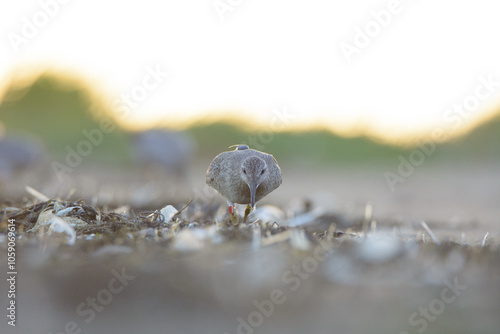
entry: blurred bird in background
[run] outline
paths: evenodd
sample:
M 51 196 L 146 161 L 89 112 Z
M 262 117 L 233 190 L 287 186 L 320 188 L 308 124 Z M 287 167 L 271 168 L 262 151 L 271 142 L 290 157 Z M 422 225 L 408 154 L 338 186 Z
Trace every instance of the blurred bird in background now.
M 195 149 L 195 140 L 186 132 L 163 129 L 152 129 L 137 133 L 132 136 L 132 145 L 133 155 L 135 162 L 147 170 L 147 173 L 161 173 L 168 177 L 173 177 L 177 185 L 189 183 L 188 175 L 190 163 L 193 157 Z
M 21 135 L 7 135 L 4 127 L 0 122 L 0 189 L 7 187 L 11 183 L 16 183 L 18 187 L 20 183 L 27 183 L 27 179 L 36 177 L 36 172 L 43 164 L 44 158 L 47 156 L 45 147 L 39 139 L 33 136 Z

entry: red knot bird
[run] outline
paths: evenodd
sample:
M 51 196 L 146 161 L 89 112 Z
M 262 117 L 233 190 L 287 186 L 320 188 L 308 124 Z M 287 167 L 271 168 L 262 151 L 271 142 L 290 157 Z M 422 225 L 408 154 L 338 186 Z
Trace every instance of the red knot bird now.
M 42 172 L 47 154 L 46 149 L 39 138 L 30 136 L 6 136 L 4 138 L 0 132 L 0 189 L 3 183 L 11 182 L 14 177 L 24 177 L 32 173 L 37 173 Z
M 170 172 L 179 179 L 187 179 L 187 170 L 194 151 L 194 141 L 187 133 L 157 128 L 159 129 L 152 129 L 137 133 L 132 136 L 132 142 L 135 159 L 139 162 L 145 165 L 154 165 L 158 166 L 166 172 Z
M 237 221 L 234 211 L 234 203 L 247 204 L 244 220 L 245 220 L 257 202 L 280 186 L 282 181 L 281 174 L 281 170 L 277 162 L 273 156 L 266 153 L 251 149 L 246 145 L 234 145 L 237 146 L 235 150 L 221 153 L 214 158 L 209 167 L 206 174 L 206 183 L 211 187 L 218 191 L 222 196 L 226 198 L 233 223 Z

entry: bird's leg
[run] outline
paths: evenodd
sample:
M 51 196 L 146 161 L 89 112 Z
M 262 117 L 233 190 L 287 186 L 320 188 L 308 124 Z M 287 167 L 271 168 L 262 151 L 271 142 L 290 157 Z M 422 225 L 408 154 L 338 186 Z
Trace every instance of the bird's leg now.
M 228 207 L 231 219 L 231 223 L 232 221 L 233 225 L 237 225 L 238 223 L 238 218 L 235 213 L 235 208 L 234 203 L 228 201 Z
M 246 207 L 243 221 L 246 222 L 248 217 L 250 214 L 252 210 L 252 207 L 249 205 L 246 206 Z

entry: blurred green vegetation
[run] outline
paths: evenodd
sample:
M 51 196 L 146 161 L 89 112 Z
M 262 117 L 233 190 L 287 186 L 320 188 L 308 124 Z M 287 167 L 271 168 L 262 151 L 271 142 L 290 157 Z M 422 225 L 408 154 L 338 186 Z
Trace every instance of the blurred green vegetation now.
M 83 82 L 51 73 L 43 74 L 29 85 L 25 85 L 13 83 L 8 87 L 5 95 L 0 104 L 0 121 L 5 125 L 7 135 L 26 134 L 40 138 L 54 158 L 61 158 L 67 154 L 66 146 L 76 149 L 79 142 L 86 139 L 82 131 L 88 131 L 99 128 L 99 123 L 106 114 L 106 107 Z M 93 146 L 91 155 L 92 159 L 114 161 L 126 159 L 127 155 L 126 138 L 123 130 L 117 127 L 114 131 L 104 136 L 101 144 Z
M 200 155 L 213 156 L 227 149 L 229 145 L 240 144 L 247 144 L 252 148 L 272 153 L 279 160 L 288 160 L 303 164 L 332 163 L 345 164 L 380 163 L 396 158 L 400 154 L 404 154 L 407 150 L 400 147 L 381 144 L 364 137 L 344 138 L 333 134 L 327 130 L 313 130 L 305 132 L 277 132 L 249 131 L 238 125 L 222 122 L 218 122 L 210 124 L 198 124 L 191 126 L 188 130 L 198 142 Z
M 477 160 L 487 160 L 500 161 L 500 111 L 489 120 L 481 124 L 463 136 L 449 142 L 443 144 L 441 148 L 443 152 L 443 158 L 447 160 L 454 161 L 463 159 L 467 159 L 472 161 Z
M 23 133 L 37 136 L 41 139 L 55 159 L 59 159 L 66 156 L 68 146 L 74 149 L 81 141 L 87 139 L 81 131 L 99 129 L 99 122 L 111 114 L 105 103 L 83 82 L 64 76 L 47 73 L 42 75 L 29 85 L 11 84 L 0 104 L 0 120 L 5 126 L 9 135 Z M 223 122 L 214 123 L 196 123 L 187 129 L 197 143 L 197 156 L 202 159 L 209 159 L 221 152 L 227 150 L 229 145 L 240 144 L 247 144 L 252 148 L 272 153 L 278 160 L 286 160 L 305 165 L 323 163 L 353 165 L 395 163 L 400 155 L 407 157 L 413 148 L 388 145 L 366 137 L 357 137 L 347 138 L 336 135 L 325 129 L 310 130 L 303 132 L 270 132 L 264 130 L 251 130 L 237 123 Z M 466 159 L 491 159 L 500 160 L 500 115 L 481 125 L 462 138 L 437 146 L 431 158 L 436 161 L 454 161 Z M 117 126 L 111 133 L 105 134 L 102 143 L 93 147 L 92 154 L 88 156 L 89 161 L 130 162 L 129 135 Z

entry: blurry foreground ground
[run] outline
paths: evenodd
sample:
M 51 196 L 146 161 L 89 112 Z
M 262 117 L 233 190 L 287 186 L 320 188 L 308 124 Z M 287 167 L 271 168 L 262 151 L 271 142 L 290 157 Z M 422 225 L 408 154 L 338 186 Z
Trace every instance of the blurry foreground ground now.
M 88 168 L 89 174 L 55 194 L 49 185 L 32 184 L 52 199 L 59 196 L 61 200 L 45 202 L 25 192 L 26 203 L 3 203 L 2 231 L 9 216 L 16 219 L 21 237 L 17 242 L 18 284 L 17 328 L 8 326 L 3 315 L 0 325 L 3 333 L 58 333 L 62 332 L 101 333 L 344 333 L 497 333 L 500 326 L 500 277 L 499 218 L 500 178 L 497 165 L 482 166 L 478 169 L 471 164 L 453 165 L 423 165 L 392 193 L 383 175 L 387 167 L 363 168 L 301 169 L 283 164 L 283 185 L 258 205 L 262 210 L 248 222 L 236 227 L 229 224 L 222 199 L 203 188 L 205 165 L 197 164 L 191 169 L 188 180 L 180 182 L 153 170 L 140 174 L 118 169 Z M 159 210 L 169 204 L 181 210 L 191 199 L 195 200 L 180 213 L 163 222 L 159 216 L 149 215 L 147 210 Z M 55 228 L 49 218 L 39 218 L 48 212 L 74 224 L 73 232 Z M 0 304 L 7 305 L 6 295 L 2 289 Z M 0 268 L 6 268 L 6 255 L 0 258 Z M 32 229 L 45 219 L 49 219 L 47 225 Z M 5 250 L 7 240 L 3 236 L 0 245 Z

